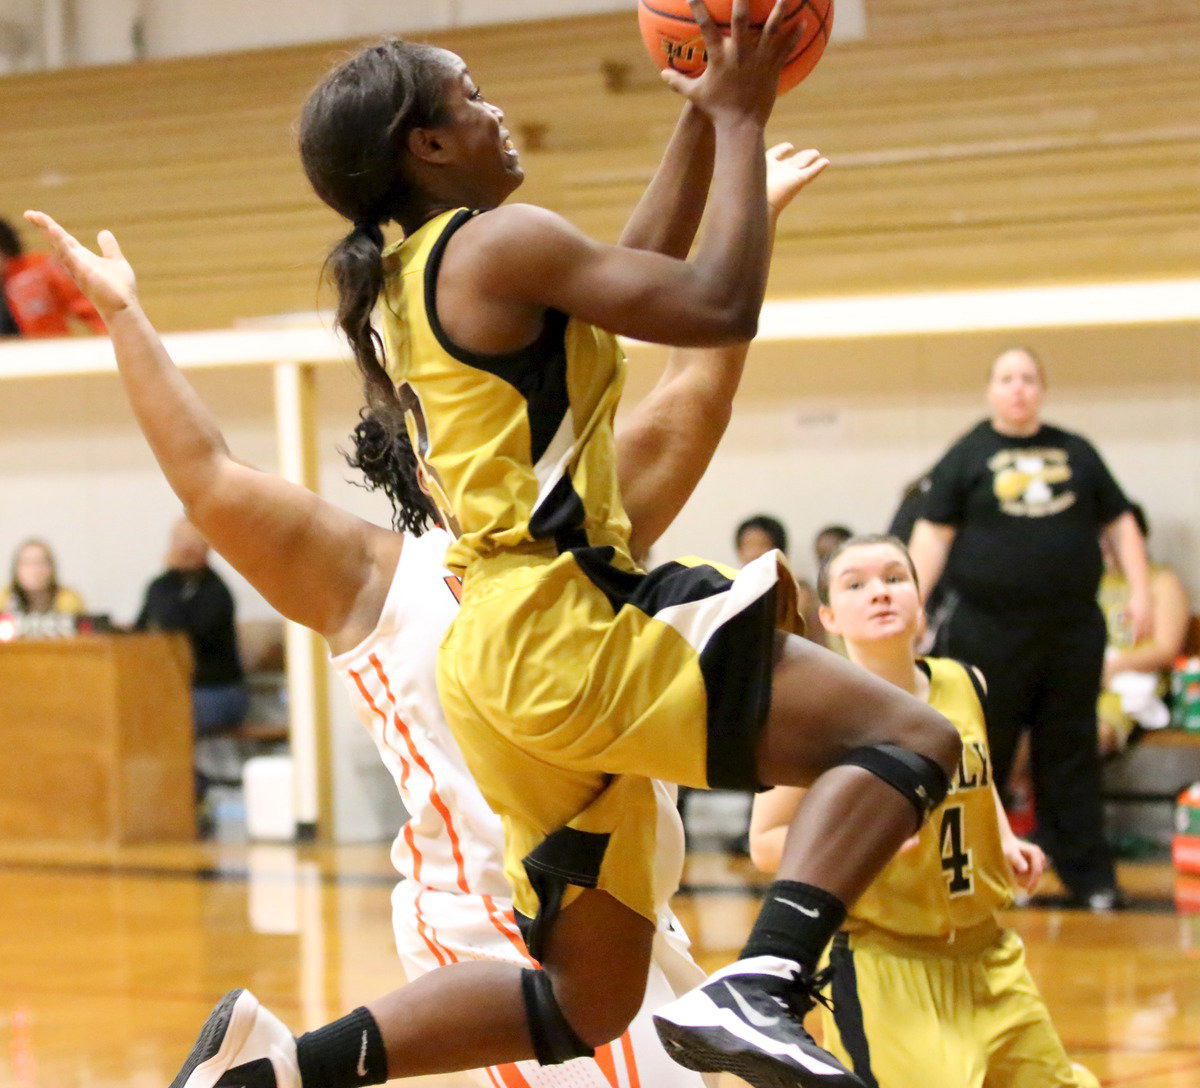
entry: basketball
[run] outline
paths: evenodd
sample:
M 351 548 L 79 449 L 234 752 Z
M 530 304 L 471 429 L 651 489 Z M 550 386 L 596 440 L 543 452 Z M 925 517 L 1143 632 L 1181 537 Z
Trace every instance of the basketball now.
M 643 40 L 653 60 L 663 69 L 671 68 L 688 75 L 699 75 L 708 61 L 703 39 L 686 0 L 638 0 L 639 26 Z M 794 26 L 798 20 L 804 28 L 794 53 L 783 69 L 778 89 L 781 95 L 798 85 L 813 69 L 823 53 L 832 28 L 833 0 L 791 0 L 798 8 L 785 22 L 785 26 Z M 729 34 L 732 0 L 705 0 L 708 10 L 724 34 Z M 763 26 L 774 7 L 774 0 L 748 0 L 752 25 Z

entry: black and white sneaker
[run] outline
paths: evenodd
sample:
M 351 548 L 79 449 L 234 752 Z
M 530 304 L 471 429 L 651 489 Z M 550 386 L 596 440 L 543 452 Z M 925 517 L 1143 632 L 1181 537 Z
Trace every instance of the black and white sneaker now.
M 226 994 L 209 1015 L 188 1058 L 169 1088 L 301 1088 L 294 1037 L 281 1021 L 261 1005 L 251 992 L 238 988 Z
M 653 1019 L 667 1054 L 681 1066 L 703 1072 L 731 1072 L 758 1088 L 864 1088 L 863 1083 L 827 1051 L 818 1046 L 802 1025 L 803 1017 L 816 1002 L 824 977 L 807 978 L 796 962 L 766 955 L 738 961 L 712 975 L 705 983 L 662 1008 Z

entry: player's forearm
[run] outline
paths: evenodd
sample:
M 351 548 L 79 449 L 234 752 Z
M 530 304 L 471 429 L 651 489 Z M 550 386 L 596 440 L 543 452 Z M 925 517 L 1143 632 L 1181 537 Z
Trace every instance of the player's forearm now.
M 750 118 L 720 118 L 715 125 L 716 150 L 711 194 L 712 212 L 692 266 L 705 283 L 709 297 L 727 311 L 731 324 L 743 333 L 738 339 L 749 340 L 755 335 L 769 268 L 771 230 L 767 206 L 765 151 L 762 127 Z
M 1020 841 L 1012 829 L 1008 817 L 998 790 L 993 782 L 991 790 L 997 814 L 1002 847 L 1006 850 L 1012 845 Z
M 750 849 L 751 859 L 756 868 L 765 873 L 775 873 L 779 869 L 789 828 L 785 826 L 779 826 L 755 833 L 753 831 L 750 837 Z
M 953 527 L 937 524 L 921 518 L 914 525 L 909 550 L 917 576 L 922 599 L 927 599 L 942 576 L 955 534 Z
M 645 191 L 622 234 L 619 245 L 656 252 L 686 260 L 703 215 L 713 172 L 714 136 L 711 121 L 687 102 L 652 181 Z
M 123 308 L 108 318 L 108 330 L 114 347 L 120 376 L 136 419 L 172 489 L 187 507 L 200 499 L 216 477 L 221 465 L 229 460 L 228 449 L 214 418 L 169 356 L 156 330 L 137 304 Z
M 1121 515 L 1111 527 L 1112 541 L 1122 573 L 1129 584 L 1131 594 L 1140 594 L 1143 600 L 1149 601 L 1149 575 L 1148 560 L 1143 537 L 1132 514 L 1126 513 Z

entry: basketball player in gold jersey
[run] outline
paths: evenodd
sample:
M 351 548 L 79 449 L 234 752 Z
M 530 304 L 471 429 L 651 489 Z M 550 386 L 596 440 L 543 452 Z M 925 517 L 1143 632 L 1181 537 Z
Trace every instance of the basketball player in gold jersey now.
M 655 778 L 693 786 L 807 785 L 781 871 L 739 961 L 657 1014 L 657 1028 L 675 1059 L 699 1071 L 736 1071 L 757 1085 L 847 1088 L 861 1083 L 803 1032 L 817 961 L 851 903 L 945 793 L 962 748 L 956 732 L 928 705 L 783 631 L 795 630 L 794 583 L 778 555 L 765 556 L 736 575 L 694 560 L 643 573 L 634 563 L 615 470 L 612 422 L 625 371 L 617 334 L 684 346 L 714 346 L 752 336 L 762 304 L 769 255 L 763 135 L 780 74 L 803 30 L 783 0 L 761 26 L 752 25 L 746 0 L 735 0 L 729 37 L 723 37 L 701 0 L 690 0 L 710 58 L 702 77 L 665 76 L 689 102 L 662 165 L 617 246 L 597 245 L 551 212 L 506 202 L 525 176 L 500 109 L 487 101 L 460 57 L 394 40 L 363 51 L 337 67 L 311 94 L 299 122 L 302 162 L 317 195 L 354 225 L 328 260 L 339 294 L 338 321 L 352 345 L 374 406 L 408 431 L 440 521 L 455 537 L 445 561 L 464 580 L 461 610 L 440 646 L 438 685 L 444 712 L 469 769 L 506 830 L 505 870 L 537 970 L 468 962 L 432 972 L 379 1005 L 390 1027 L 386 1039 L 364 1027 L 369 1066 L 381 1054 L 391 1077 L 530 1059 L 550 1065 L 584 1055 L 623 1032 L 641 1002 L 654 932 Z M 692 261 L 686 259 L 710 188 L 709 224 Z M 382 227 L 394 221 L 405 237 L 388 247 Z M 413 511 L 429 511 L 427 495 L 409 495 Z
M 956 726 L 963 740 L 963 757 L 946 801 L 853 905 L 828 957 L 833 970 L 832 1009 L 821 1009 L 825 1045 L 872 1088 L 1093 1088 L 1095 1077 L 1069 1061 L 1027 969 L 1020 937 L 1000 924 L 996 913 L 1011 903 L 1014 878 L 1031 891 L 1044 870 L 1045 858 L 1038 846 L 1020 840 L 1010 831 L 992 778 L 985 723 L 986 692 L 976 671 L 954 660 L 914 656 L 924 619 L 912 561 L 900 541 L 888 536 L 858 536 L 838 546 L 820 573 L 821 620 L 828 631 L 843 638 L 850 660 L 933 705 Z M 779 787 L 757 797 L 751 827 L 751 852 L 756 865 L 769 872 L 777 869 L 787 828 L 803 791 Z

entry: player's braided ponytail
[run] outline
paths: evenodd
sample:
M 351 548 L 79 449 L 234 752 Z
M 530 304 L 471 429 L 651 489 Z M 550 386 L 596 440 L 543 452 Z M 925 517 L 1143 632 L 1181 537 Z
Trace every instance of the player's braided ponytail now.
M 419 536 L 429 526 L 439 524 L 440 519 L 432 500 L 420 487 L 416 457 L 405 429 L 391 430 L 370 407 L 360 411 L 360 420 L 352 434 L 354 449 L 345 454 L 348 465 L 362 473 L 364 481 L 361 485 L 368 491 L 383 490 L 393 507 L 393 528 Z
M 399 167 L 405 142 L 412 128 L 438 125 L 444 117 L 445 53 L 434 48 L 393 39 L 363 50 L 335 68 L 309 96 L 299 122 L 300 152 L 306 175 L 320 199 L 355 225 L 327 257 L 326 270 L 338 293 L 336 323 L 349 342 L 362 378 L 367 408 L 355 436 L 357 452 L 350 464 L 366 473 L 369 487 L 383 489 L 394 503 L 397 526 L 419 531 L 432 516 L 432 505 L 417 483 L 415 460 L 407 436 L 395 386 L 383 363 L 383 344 L 371 320 L 384 285 L 382 225 L 400 219 L 411 196 Z M 383 451 L 403 449 L 408 454 L 384 455 Z M 387 482 L 377 473 L 395 472 Z M 365 425 L 370 433 L 358 436 Z

